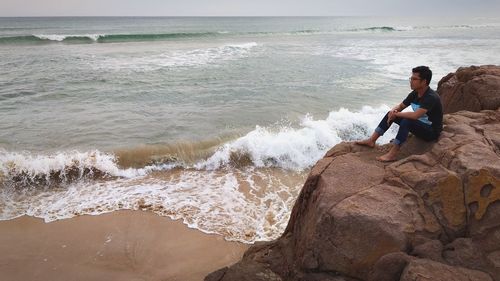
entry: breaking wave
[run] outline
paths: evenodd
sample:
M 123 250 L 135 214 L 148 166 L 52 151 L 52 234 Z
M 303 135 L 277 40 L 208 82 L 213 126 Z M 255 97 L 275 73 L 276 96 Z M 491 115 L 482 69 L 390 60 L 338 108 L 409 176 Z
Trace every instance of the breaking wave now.
M 174 167 L 166 163 L 167 164 L 146 166 L 140 169 L 130 168 L 123 169 L 118 166 L 115 155 L 94 150 L 95 151 L 81 152 L 75 151 L 67 152 L 63 152 L 47 155 L 38 155 L 25 152 L 14 152 L 0 151 L 0 182 L 15 187 L 31 187 L 36 186 L 40 187 L 55 186 L 88 179 L 131 178 L 147 175 L 150 171 Z
M 368 137 L 377 125 L 381 117 L 388 111 L 389 107 L 383 106 L 376 108 L 365 106 L 359 111 L 353 111 L 343 108 L 337 111 L 332 111 L 325 120 L 315 120 L 310 114 L 303 117 L 298 127 L 287 126 L 265 127 L 258 126 L 246 135 L 223 145 L 209 158 L 196 164 L 196 169 L 207 169 L 212 170 L 227 166 L 253 166 L 261 168 L 266 167 L 276 167 L 289 170 L 302 171 L 311 167 L 333 146 L 343 141 L 351 141 Z M 381 142 L 388 142 L 394 134 L 389 132 L 381 138 Z
M 378 108 L 366 106 L 359 111 L 352 111 L 342 108 L 337 111 L 332 111 L 325 120 L 316 120 L 310 115 L 304 116 L 296 126 L 288 125 L 258 126 L 243 136 L 230 140 L 224 138 L 193 143 L 182 143 L 126 148 L 107 153 L 96 150 L 85 152 L 74 151 L 57 153 L 49 155 L 37 155 L 26 152 L 14 152 L 0 151 L 0 181 L 11 182 L 19 186 L 48 185 L 73 182 L 86 179 L 107 178 L 131 178 L 144 176 L 153 171 L 177 168 L 212 171 L 223 168 L 242 168 L 246 167 L 267 168 L 276 168 L 300 172 L 308 169 L 318 161 L 331 147 L 343 141 L 351 141 L 368 137 L 379 120 L 389 108 L 385 105 Z M 381 142 L 388 142 L 392 134 L 389 132 L 381 138 Z

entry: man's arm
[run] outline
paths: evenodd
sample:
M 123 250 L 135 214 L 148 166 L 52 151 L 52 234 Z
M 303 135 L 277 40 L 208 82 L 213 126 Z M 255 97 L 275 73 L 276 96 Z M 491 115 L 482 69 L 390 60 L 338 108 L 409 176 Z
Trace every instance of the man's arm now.
M 401 111 L 407 107 L 408 106 L 403 103 L 401 103 L 397 105 L 390 110 L 392 111 L 401 112 Z
M 428 110 L 423 108 L 418 108 L 416 111 L 412 112 L 397 112 L 393 115 L 396 117 L 415 120 L 419 119 L 420 117 L 427 113 Z
M 389 111 L 388 120 L 388 124 L 393 121 L 396 117 L 396 113 L 398 113 L 400 112 L 408 106 L 403 103 L 400 103 L 400 104 L 396 106 Z

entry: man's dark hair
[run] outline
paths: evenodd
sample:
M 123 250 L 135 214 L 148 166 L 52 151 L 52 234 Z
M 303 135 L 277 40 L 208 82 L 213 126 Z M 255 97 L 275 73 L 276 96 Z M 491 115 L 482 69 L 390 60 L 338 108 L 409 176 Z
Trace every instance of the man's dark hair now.
M 422 80 L 426 80 L 426 84 L 429 85 L 432 78 L 432 71 L 426 66 L 419 66 L 412 69 L 413 74 L 414 73 L 418 73 L 420 77 Z

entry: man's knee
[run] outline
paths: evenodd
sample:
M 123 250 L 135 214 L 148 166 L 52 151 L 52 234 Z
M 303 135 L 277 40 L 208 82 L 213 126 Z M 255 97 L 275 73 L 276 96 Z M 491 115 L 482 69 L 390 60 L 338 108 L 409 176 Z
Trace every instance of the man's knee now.
M 410 128 L 414 122 L 413 120 L 407 119 L 401 119 L 399 122 L 399 126 L 401 127 Z

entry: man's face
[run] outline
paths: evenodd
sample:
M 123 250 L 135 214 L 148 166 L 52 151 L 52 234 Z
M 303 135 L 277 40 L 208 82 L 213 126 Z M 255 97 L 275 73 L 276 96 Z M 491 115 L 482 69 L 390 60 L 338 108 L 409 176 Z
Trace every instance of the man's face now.
M 412 90 L 417 90 L 427 87 L 426 80 L 420 78 L 420 77 L 419 73 L 412 73 L 412 76 L 409 78 L 410 82 L 410 86 Z

